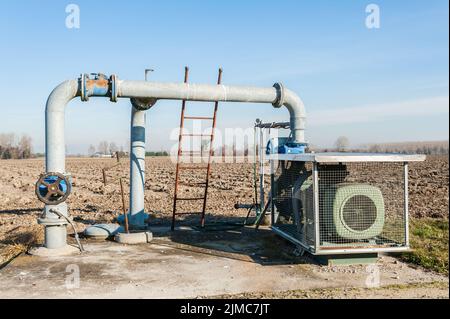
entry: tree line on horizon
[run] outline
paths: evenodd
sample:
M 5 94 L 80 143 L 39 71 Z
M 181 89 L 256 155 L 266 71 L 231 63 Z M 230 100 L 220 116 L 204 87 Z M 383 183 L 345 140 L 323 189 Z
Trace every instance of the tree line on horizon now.
M 449 141 L 431 142 L 414 142 L 392 143 L 377 143 L 364 145 L 356 147 L 351 147 L 349 139 L 345 136 L 341 136 L 335 141 L 334 148 L 318 149 L 314 151 L 329 152 L 353 152 L 386 153 L 413 154 L 436 155 L 449 155 Z
M 422 154 L 429 155 L 449 155 L 449 141 L 433 142 L 417 142 L 369 144 L 356 147 L 352 147 L 348 138 L 344 136 L 340 136 L 335 142 L 334 147 L 328 148 L 317 148 L 312 145 L 309 148 L 310 151 L 323 152 L 359 152 L 382 153 Z M 0 159 L 24 159 L 42 156 L 44 154 L 34 154 L 32 148 L 32 138 L 25 134 L 19 136 L 13 133 L 0 133 Z M 111 155 L 118 152 L 122 156 L 127 156 L 128 152 L 124 150 L 123 146 L 117 146 L 115 142 L 101 141 L 97 147 L 90 145 L 88 149 L 88 155 L 92 157 L 98 155 Z M 237 151 L 234 146 L 230 147 L 223 146 L 222 148 L 215 151 L 215 155 L 224 154 L 228 148 L 232 149 L 235 156 L 242 152 Z M 170 154 L 166 151 L 147 151 L 145 156 L 167 156 Z M 246 149 L 241 153 L 246 156 L 250 153 L 247 145 Z M 205 155 L 210 147 L 205 144 L 200 148 L 205 149 Z
M 33 157 L 34 155 L 32 151 L 32 141 L 31 137 L 25 134 L 21 136 L 17 136 L 13 133 L 0 133 L 0 159 L 25 159 Z

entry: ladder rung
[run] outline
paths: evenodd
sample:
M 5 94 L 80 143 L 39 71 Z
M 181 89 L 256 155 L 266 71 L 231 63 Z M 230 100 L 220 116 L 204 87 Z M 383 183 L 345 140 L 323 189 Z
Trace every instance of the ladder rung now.
M 204 200 L 204 197 L 199 198 L 201 197 L 197 198 L 176 198 L 177 201 L 191 201 Z
M 193 116 L 185 116 L 184 119 L 193 120 L 197 119 L 198 120 L 212 120 L 215 118 L 213 117 L 209 117 Z
M 212 137 L 212 134 L 181 134 L 181 136 L 185 136 L 198 137 Z

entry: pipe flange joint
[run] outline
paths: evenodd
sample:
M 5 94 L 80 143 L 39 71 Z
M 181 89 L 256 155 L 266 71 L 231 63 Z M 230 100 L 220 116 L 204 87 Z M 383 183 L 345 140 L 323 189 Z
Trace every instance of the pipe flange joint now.
M 45 218 L 38 218 L 37 220 L 38 224 L 45 226 L 63 226 L 68 224 L 69 223 L 65 220 L 60 218 L 49 218 L 43 217 Z
M 131 98 L 130 100 L 132 105 L 136 110 L 143 111 L 150 109 L 157 101 L 157 99 L 155 98 Z
M 86 102 L 89 100 L 89 94 L 88 94 L 86 82 L 89 77 L 87 74 L 81 74 L 79 79 L 80 83 L 80 91 L 81 101 Z
M 277 93 L 277 97 L 275 101 L 271 104 L 276 108 L 279 108 L 284 105 L 285 100 L 284 102 L 285 97 L 284 95 L 285 93 L 283 84 L 279 83 L 276 83 L 272 86 L 276 89 Z
M 81 74 L 79 79 L 81 100 L 85 102 L 88 101 L 90 96 L 109 96 L 112 102 L 116 102 L 118 97 L 117 80 L 117 76 L 113 75 L 108 78 L 107 76 L 101 73 L 91 73 L 90 75 L 86 74 Z
M 110 90 L 110 101 L 113 102 L 117 102 L 118 98 L 118 79 L 117 75 L 113 74 L 114 75 L 111 75 L 109 80 Z

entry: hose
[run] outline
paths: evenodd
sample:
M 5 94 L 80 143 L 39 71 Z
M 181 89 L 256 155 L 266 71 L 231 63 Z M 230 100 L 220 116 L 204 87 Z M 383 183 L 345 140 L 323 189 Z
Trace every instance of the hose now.
M 85 251 L 79 239 L 78 233 L 76 230 L 75 226 L 71 220 L 66 216 L 62 214 L 58 211 L 54 209 L 50 209 L 50 212 L 54 213 L 60 217 L 60 218 L 64 218 L 72 227 L 74 231 L 74 236 L 79 248 L 80 252 L 82 253 Z

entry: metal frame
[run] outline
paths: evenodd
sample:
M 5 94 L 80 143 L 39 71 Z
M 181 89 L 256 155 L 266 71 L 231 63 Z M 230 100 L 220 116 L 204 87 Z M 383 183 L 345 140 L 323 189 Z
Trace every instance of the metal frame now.
M 405 218 L 405 243 L 408 248 L 410 243 L 409 240 L 409 189 L 408 166 L 408 162 L 404 162 L 404 202 L 405 208 L 404 206 Z
M 318 243 L 320 243 L 320 223 L 318 222 L 320 219 L 319 212 L 320 214 L 319 203 L 319 190 L 318 167 L 318 163 L 314 161 L 313 166 L 313 192 L 314 196 L 313 200 L 314 210 L 314 235 L 315 239 L 314 244 L 314 251 L 315 253 L 319 251 L 319 248 Z
M 264 163 L 266 159 L 270 159 L 270 156 L 266 156 L 266 139 L 264 138 L 270 137 L 270 129 L 290 129 L 290 122 L 272 122 L 264 123 L 259 119 L 257 119 L 254 128 L 254 139 L 255 161 L 258 163 L 254 163 L 255 169 L 258 164 L 259 172 L 259 206 L 261 210 L 265 207 L 267 203 L 265 197 L 265 176 Z M 270 165 L 271 184 L 273 184 L 272 178 L 273 166 L 273 161 L 269 161 Z M 256 188 L 255 189 L 255 199 L 258 204 L 258 198 Z M 272 199 L 272 187 L 269 191 L 269 195 Z M 272 200 L 270 204 L 271 208 L 271 211 L 273 211 L 273 204 Z M 265 136 L 265 131 L 267 128 L 269 131 L 268 135 Z M 256 152 L 256 145 L 258 145 L 258 152 Z
M 271 229 L 277 234 L 314 255 L 335 255 L 346 254 L 369 253 L 394 252 L 404 252 L 410 250 L 409 233 L 409 211 L 408 162 L 425 161 L 426 155 L 383 154 L 355 153 L 310 153 L 308 154 L 295 155 L 287 154 L 278 154 L 270 155 L 269 158 L 271 165 L 271 182 L 273 185 L 274 179 L 274 162 L 278 160 L 283 161 L 297 161 L 312 162 L 313 167 L 312 176 L 313 177 L 314 209 L 315 226 L 314 233 L 315 240 L 313 248 L 305 243 L 295 238 L 275 225 L 275 210 L 272 206 L 272 224 Z M 404 198 L 405 238 L 405 243 L 403 247 L 369 248 L 336 248 L 326 249 L 320 247 L 320 234 L 319 213 L 319 192 L 318 167 L 320 163 L 335 163 L 338 162 L 398 162 L 403 163 Z

